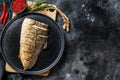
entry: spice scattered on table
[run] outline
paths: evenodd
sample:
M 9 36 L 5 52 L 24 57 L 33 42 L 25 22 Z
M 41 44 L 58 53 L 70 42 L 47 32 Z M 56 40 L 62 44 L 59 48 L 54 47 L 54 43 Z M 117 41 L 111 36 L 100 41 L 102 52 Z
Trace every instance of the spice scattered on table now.
M 26 6 L 26 0 L 13 0 L 12 5 L 12 10 L 17 13 L 21 12 L 22 11 L 23 11 Z

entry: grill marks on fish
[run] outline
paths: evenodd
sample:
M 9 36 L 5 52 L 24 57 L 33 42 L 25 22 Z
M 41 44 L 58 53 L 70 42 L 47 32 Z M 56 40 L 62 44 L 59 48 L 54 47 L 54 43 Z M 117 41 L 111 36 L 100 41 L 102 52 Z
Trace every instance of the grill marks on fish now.
M 20 50 L 19 57 L 24 69 L 24 70 L 32 68 L 35 64 L 37 60 L 37 58 L 40 53 L 44 47 L 44 46 L 46 43 L 48 36 L 48 25 L 44 23 L 40 22 L 27 18 L 25 18 L 25 20 L 23 22 L 21 31 L 20 44 Z

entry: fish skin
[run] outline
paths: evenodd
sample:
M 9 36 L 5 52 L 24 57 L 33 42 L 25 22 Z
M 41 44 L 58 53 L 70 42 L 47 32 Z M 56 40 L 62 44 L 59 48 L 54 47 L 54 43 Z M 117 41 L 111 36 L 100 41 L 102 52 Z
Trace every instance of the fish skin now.
M 22 26 L 20 38 L 20 46 L 19 57 L 21 62 L 23 66 L 23 68 L 24 70 L 31 69 L 35 64 L 37 60 L 38 56 L 42 50 L 44 46 L 46 43 L 48 36 L 48 25 L 44 23 L 33 20 L 29 18 L 25 18 L 22 24 Z

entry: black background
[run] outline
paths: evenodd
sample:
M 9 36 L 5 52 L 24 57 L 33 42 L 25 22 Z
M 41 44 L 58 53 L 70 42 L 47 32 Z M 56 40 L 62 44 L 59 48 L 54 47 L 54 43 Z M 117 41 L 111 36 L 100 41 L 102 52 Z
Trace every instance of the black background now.
M 2 80 L 120 80 L 120 0 L 49 0 L 46 2 L 56 4 L 58 8 L 59 8 L 70 18 L 71 24 L 71 29 L 69 33 L 68 33 L 64 31 L 66 42 L 64 54 L 60 62 L 50 71 L 50 75 L 47 77 L 43 77 L 31 76 L 20 74 L 16 74 L 8 73 L 4 71 L 4 62 L 1 56 L 0 61 L 0 78 L 2 78 Z M 59 15 L 57 21 L 60 26 L 62 25 L 62 21 Z

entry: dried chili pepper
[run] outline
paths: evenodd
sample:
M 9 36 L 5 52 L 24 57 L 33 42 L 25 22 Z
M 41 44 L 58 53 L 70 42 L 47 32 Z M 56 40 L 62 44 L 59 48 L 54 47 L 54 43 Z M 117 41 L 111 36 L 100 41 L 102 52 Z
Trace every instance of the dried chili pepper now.
M 1 23 L 6 13 L 6 10 L 7 8 L 5 3 L 4 0 L 3 1 L 3 5 L 2 8 L 3 6 L 2 13 L 0 19 L 0 21 Z
M 2 22 L 2 27 L 4 27 L 8 19 L 9 15 L 6 11 L 6 13 L 4 17 L 3 24 Z

